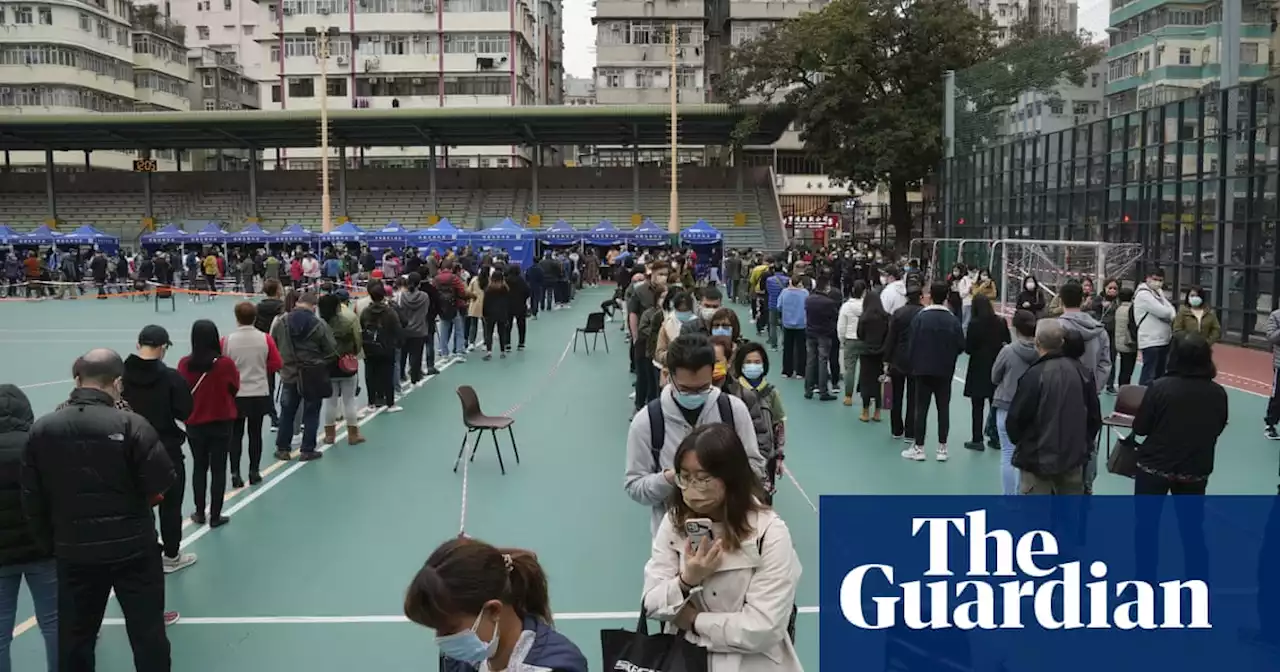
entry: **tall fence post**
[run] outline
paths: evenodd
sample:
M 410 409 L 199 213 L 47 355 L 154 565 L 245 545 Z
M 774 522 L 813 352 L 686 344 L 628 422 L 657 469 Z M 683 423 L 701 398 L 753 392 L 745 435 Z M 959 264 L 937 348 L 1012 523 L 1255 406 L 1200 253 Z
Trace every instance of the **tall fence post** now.
M 952 237 L 953 218 L 952 207 L 954 183 L 955 131 L 956 112 L 955 107 L 956 93 L 955 70 L 947 70 L 944 76 L 944 116 L 943 123 L 944 159 L 942 168 L 943 178 L 943 189 L 939 190 L 943 203 L 944 225 L 943 229 L 944 237 Z

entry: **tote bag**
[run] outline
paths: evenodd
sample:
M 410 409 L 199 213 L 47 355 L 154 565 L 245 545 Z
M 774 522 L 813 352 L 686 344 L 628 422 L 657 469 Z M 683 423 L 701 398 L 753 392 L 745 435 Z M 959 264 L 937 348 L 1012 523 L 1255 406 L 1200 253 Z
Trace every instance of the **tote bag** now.
M 661 672 L 708 672 L 708 651 L 685 639 L 684 633 L 668 634 L 660 633 L 651 635 L 648 631 L 647 614 L 642 608 L 635 632 L 624 630 L 601 630 L 602 653 L 605 672 L 612 672 L 616 670 L 636 672 L 642 671 Z
M 1135 478 L 1138 472 L 1137 461 L 1137 454 L 1138 444 L 1132 437 L 1122 436 L 1117 439 L 1107 458 L 1107 468 L 1110 473 L 1130 478 Z
M 893 390 L 891 377 L 883 373 L 879 378 L 881 386 L 881 395 L 879 401 L 879 408 L 883 410 L 893 410 Z

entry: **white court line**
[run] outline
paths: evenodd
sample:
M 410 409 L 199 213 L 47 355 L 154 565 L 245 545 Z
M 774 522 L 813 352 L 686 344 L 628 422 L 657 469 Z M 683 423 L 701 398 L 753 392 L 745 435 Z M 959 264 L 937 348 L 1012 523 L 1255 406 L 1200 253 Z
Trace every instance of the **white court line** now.
M 273 616 L 251 617 L 182 617 L 176 625 L 263 625 L 278 624 L 304 625 L 327 624 L 394 624 L 411 623 L 404 615 L 373 615 L 369 616 Z M 623 612 L 569 612 L 553 614 L 553 621 L 598 621 L 639 619 L 639 612 Z M 120 626 L 125 625 L 124 618 L 107 618 L 102 621 L 104 626 Z M 798 613 L 807 615 L 819 613 L 819 607 L 815 606 L 798 607 Z
M 73 383 L 75 379 L 62 379 L 64 380 L 59 380 L 19 385 L 19 389 L 30 389 L 64 384 Z M 1 346 L 4 343 L 0 343 Z

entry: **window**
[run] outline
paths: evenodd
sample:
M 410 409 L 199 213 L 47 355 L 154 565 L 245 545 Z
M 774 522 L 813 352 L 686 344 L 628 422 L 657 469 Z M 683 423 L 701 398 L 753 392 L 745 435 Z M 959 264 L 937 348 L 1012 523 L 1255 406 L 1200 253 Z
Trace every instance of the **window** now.
M 276 103 L 280 103 L 282 99 L 282 92 L 280 84 L 275 84 L 271 86 L 271 102 Z
M 232 10 L 232 0 L 223 0 L 224 10 L 228 11 Z
M 1178 54 L 1178 65 L 1191 65 L 1191 48 L 1180 48 Z
M 202 84 L 203 88 L 210 89 L 214 87 L 214 81 L 213 74 L 207 71 L 202 73 L 201 72 L 201 76 Z
M 330 77 L 327 81 L 327 95 L 337 97 L 346 97 L 348 90 L 348 80 L 344 77 Z
M 19 24 L 33 24 L 33 12 L 31 6 L 20 6 L 14 8 L 14 23 Z
M 598 70 L 599 85 L 604 88 L 620 88 L 622 84 L 622 75 L 621 70 L 615 69 L 602 69 Z
M 478 167 L 483 168 L 491 168 L 491 159 L 488 157 L 480 157 L 478 161 Z
M 253 35 L 254 33 L 255 26 L 246 24 L 242 28 L 244 35 L 249 36 Z
M 481 34 L 476 36 L 476 43 L 475 52 L 483 54 L 505 54 L 509 52 L 510 39 L 505 35 L 501 34 Z
M 212 111 L 216 110 L 217 104 L 215 100 L 209 99 L 203 100 L 203 106 L 205 111 Z
M 1060 99 L 1055 101 L 1051 101 L 1049 106 L 1050 108 L 1050 113 L 1054 115 L 1061 115 L 1064 110 L 1064 103 Z
M 510 157 L 502 157 L 496 159 L 496 166 L 499 168 L 510 168 Z
M 96 23 L 97 33 L 98 37 L 105 40 L 110 40 L 111 36 L 111 26 L 104 20 L 98 19 Z
M 1258 63 L 1259 57 L 1259 43 L 1241 43 L 1241 55 L 1240 60 L 1241 64 L 1254 64 Z
M 635 88 L 643 88 L 641 89 L 652 88 L 655 86 L 655 79 L 652 70 L 642 69 L 635 72 Z
M 472 163 L 470 158 L 465 158 L 449 157 L 447 164 L 447 168 L 470 168 Z
M 677 70 L 677 87 L 681 89 L 693 89 L 697 87 L 697 72 L 693 70 Z
M 442 0 L 443 8 L 444 12 L 508 12 L 510 7 L 510 0 Z
M 128 46 L 130 41 L 130 29 L 123 27 L 117 27 L 116 32 L 116 42 L 123 46 Z
M 92 32 L 92 19 L 90 15 L 83 13 L 79 13 L 79 25 L 81 29 L 86 32 Z
M 1091 73 L 1091 88 L 1097 88 L 1099 84 L 1100 77 L 1100 73 Z
M 292 98 L 305 98 L 314 97 L 315 93 L 314 79 L 310 77 L 303 78 L 288 78 L 288 95 Z
M 210 37 L 210 31 L 208 26 L 196 26 L 198 39 L 204 40 L 208 40 Z
M 52 15 L 52 11 L 50 7 L 40 7 L 38 10 L 38 15 L 39 23 L 45 25 L 52 25 L 53 21 Z
M 405 55 L 407 52 L 405 36 L 391 36 L 382 42 L 384 49 L 383 53 L 387 55 Z

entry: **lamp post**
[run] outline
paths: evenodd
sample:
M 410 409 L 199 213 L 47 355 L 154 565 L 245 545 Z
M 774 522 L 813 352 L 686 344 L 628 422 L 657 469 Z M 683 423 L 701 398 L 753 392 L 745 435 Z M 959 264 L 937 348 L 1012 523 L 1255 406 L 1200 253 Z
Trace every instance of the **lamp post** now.
M 678 100 L 678 81 L 677 72 L 678 36 L 676 24 L 673 20 L 670 27 L 670 48 L 671 66 L 669 82 L 670 94 L 670 170 L 671 174 L 670 193 L 670 209 L 668 229 L 669 234 L 675 235 L 679 233 L 678 172 L 678 132 L 677 128 L 678 118 L 677 106 Z
M 328 60 L 330 56 L 330 39 L 339 35 L 339 28 L 331 26 L 325 29 L 307 28 L 305 32 L 307 36 L 317 38 L 316 54 L 320 67 L 321 88 L 320 95 L 320 133 L 322 206 L 322 232 L 327 233 L 332 230 L 332 221 L 330 187 L 328 97 L 327 90 Z

